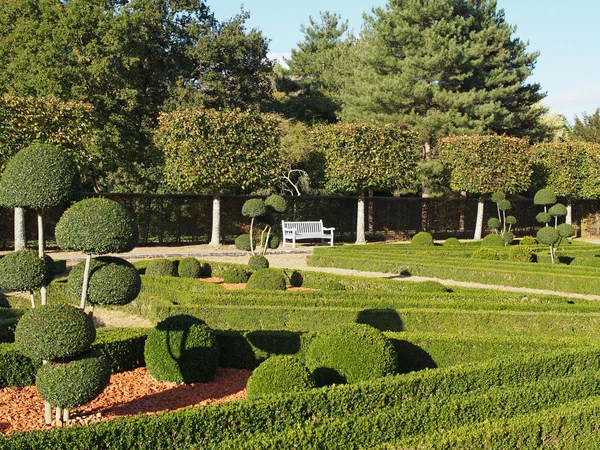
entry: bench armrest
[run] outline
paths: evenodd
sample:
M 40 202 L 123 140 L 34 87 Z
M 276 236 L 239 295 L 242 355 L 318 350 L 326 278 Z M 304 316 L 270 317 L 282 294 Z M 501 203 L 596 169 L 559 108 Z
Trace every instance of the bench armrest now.
M 323 230 L 326 231 L 334 231 L 335 229 L 335 227 L 323 227 Z

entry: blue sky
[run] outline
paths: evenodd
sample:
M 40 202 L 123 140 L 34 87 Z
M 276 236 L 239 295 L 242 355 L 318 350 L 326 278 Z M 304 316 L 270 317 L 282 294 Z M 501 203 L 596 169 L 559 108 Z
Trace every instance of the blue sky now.
M 528 51 L 541 51 L 540 56 L 531 80 L 539 83 L 548 95 L 544 101 L 553 113 L 563 114 L 572 123 L 575 116 L 586 112 L 592 114 L 600 105 L 600 28 L 597 21 L 600 16 L 600 0 L 577 0 L 570 2 L 555 0 L 498 0 L 498 7 L 505 10 L 507 22 L 518 27 L 515 36 L 529 43 Z M 303 39 L 300 26 L 308 23 L 308 17 L 318 18 L 320 10 L 341 14 L 343 19 L 348 19 L 355 34 L 361 30 L 363 12 L 370 12 L 372 6 L 384 6 L 387 2 L 383 0 L 372 0 L 368 2 L 333 0 L 274 1 L 270 0 L 209 0 L 208 4 L 219 20 L 224 20 L 239 12 L 242 3 L 251 16 L 247 26 L 260 29 L 270 41 L 270 52 L 273 57 L 288 56 L 297 43 Z

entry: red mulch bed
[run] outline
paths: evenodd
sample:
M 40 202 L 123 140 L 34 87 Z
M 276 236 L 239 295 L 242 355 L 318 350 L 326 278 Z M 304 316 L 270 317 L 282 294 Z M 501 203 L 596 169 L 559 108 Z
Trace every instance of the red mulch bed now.
M 145 368 L 139 368 L 134 370 L 112 375 L 109 385 L 100 396 L 88 404 L 71 411 L 71 419 L 66 425 L 92 423 L 117 417 L 132 416 L 140 414 L 153 414 L 164 411 L 172 411 L 191 406 L 201 406 L 238 400 L 246 398 L 246 383 L 252 371 L 227 368 L 219 368 L 215 380 L 207 383 L 196 383 L 187 385 L 154 381 Z M 43 401 L 34 386 L 21 388 L 9 387 L 0 389 L 0 433 L 7 434 L 18 431 L 43 430 L 51 428 L 43 421 Z
M 223 278 L 215 277 L 206 277 L 197 279 L 201 281 L 222 285 L 225 289 L 230 290 L 238 290 L 245 289 L 247 283 L 239 283 L 235 284 L 229 283 L 224 283 Z M 316 291 L 319 289 L 300 287 L 287 286 L 285 291 Z

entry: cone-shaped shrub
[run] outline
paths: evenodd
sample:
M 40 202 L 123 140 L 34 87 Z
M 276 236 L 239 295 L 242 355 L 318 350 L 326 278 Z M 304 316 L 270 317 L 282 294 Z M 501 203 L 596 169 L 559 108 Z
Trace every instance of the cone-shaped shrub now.
M 146 269 L 145 275 L 154 276 L 167 276 L 178 277 L 178 262 L 174 260 L 165 259 L 159 258 L 150 261 Z
M 534 197 L 534 205 L 541 205 L 545 206 L 552 205 L 557 202 L 557 198 L 554 192 L 548 189 L 542 189 L 537 191 Z
M 279 355 L 271 357 L 262 363 L 254 370 L 247 383 L 247 396 L 251 399 L 266 395 L 278 394 L 310 389 L 316 387 L 311 374 L 305 365 L 295 357 L 290 355 Z
M 313 373 L 317 386 L 321 386 L 336 383 L 354 383 L 369 379 L 377 378 L 394 373 L 396 365 L 396 353 L 392 345 L 382 332 L 368 325 L 352 323 L 339 325 L 318 334 L 311 343 L 306 354 L 306 364 Z
M 234 284 L 245 283 L 248 281 L 249 277 L 248 271 L 242 268 L 236 267 L 230 267 L 223 271 L 221 275 L 225 283 L 230 283 Z
M 218 348 L 215 334 L 203 321 L 194 317 L 185 315 L 179 315 L 168 318 L 161 322 L 150 332 L 146 341 L 144 353 L 147 369 L 156 380 L 164 381 L 190 383 L 195 382 L 205 382 L 213 380 L 216 372 L 218 361 Z
M 0 259 L 0 288 L 6 292 L 17 291 L 35 290 L 44 285 L 47 277 L 47 266 L 44 260 L 39 257 L 37 252 L 33 250 L 27 249 L 19 251 L 7 253 L 4 257 Z
M 256 271 L 261 269 L 265 269 L 269 268 L 269 263 L 266 257 L 265 257 L 261 255 L 252 255 L 249 259 L 249 260 L 248 264 L 251 270 Z
M 243 234 L 238 236 L 235 240 L 235 247 L 241 250 L 245 251 L 249 251 L 251 250 L 250 239 L 250 235 L 248 234 Z
M 202 274 L 202 267 L 200 263 L 197 259 L 192 257 L 187 257 L 189 258 L 184 258 L 179 261 L 178 269 L 178 273 L 179 277 L 186 278 L 199 278 Z
M 505 245 L 504 241 L 500 235 L 496 234 L 490 234 L 485 236 L 483 240 L 481 242 L 481 246 L 484 247 L 498 247 L 503 246 Z
M 420 246 L 433 246 L 434 244 L 433 236 L 429 233 L 423 231 L 418 233 L 413 237 L 411 241 L 411 245 Z
M 284 276 L 279 272 L 267 269 L 261 269 L 253 272 L 248 280 L 247 289 L 266 290 L 286 290 L 286 281 Z

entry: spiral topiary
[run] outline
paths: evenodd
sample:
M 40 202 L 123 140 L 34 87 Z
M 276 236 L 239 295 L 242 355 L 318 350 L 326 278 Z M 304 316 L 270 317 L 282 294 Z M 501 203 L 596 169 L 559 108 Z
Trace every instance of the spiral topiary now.
M 275 212 L 280 213 L 284 213 L 287 209 L 287 202 L 283 196 L 274 194 L 266 198 L 264 202 L 267 207 L 271 207 Z
M 126 260 L 115 257 L 100 257 L 91 259 L 90 272 L 88 284 L 87 301 L 94 305 L 124 305 L 129 303 L 137 297 L 141 289 L 141 278 L 136 268 Z M 81 296 L 85 265 L 85 261 L 74 266 L 69 274 L 69 291 L 77 297 Z
M 493 217 L 489 219 L 487 223 L 487 227 L 490 229 L 495 229 L 495 230 L 499 229 L 501 224 L 499 219 L 494 217 Z
M 202 266 L 197 259 L 192 257 L 187 257 L 189 258 L 184 258 L 179 261 L 178 269 L 178 273 L 179 277 L 184 278 L 199 278 L 202 274 L 203 271 Z
M 540 205 L 545 206 L 554 204 L 557 200 L 556 194 L 552 191 L 548 189 L 542 189 L 537 191 L 534 197 L 534 205 Z
M 241 250 L 245 251 L 249 251 L 251 250 L 250 239 L 250 235 L 248 234 L 243 234 L 238 236 L 235 240 L 235 247 Z
M 221 275 L 225 283 L 237 284 L 241 283 L 245 283 L 248 281 L 249 277 L 248 271 L 242 268 L 236 267 L 230 267 L 223 271 Z
M 551 246 L 557 243 L 560 238 L 559 232 L 555 228 L 551 227 L 543 227 L 537 232 L 536 237 L 537 241 L 542 244 L 549 245 Z
M 73 357 L 88 351 L 95 338 L 96 332 L 91 317 L 81 309 L 65 304 L 43 305 L 27 311 L 19 321 L 15 331 L 15 343 L 18 349 L 25 355 L 36 361 L 46 360 L 51 361 Z
M 396 364 L 396 353 L 394 347 L 382 332 L 366 324 L 351 323 L 339 325 L 317 334 L 307 349 L 306 358 L 306 364 L 313 373 L 317 386 L 321 386 L 336 383 L 354 383 L 365 380 L 382 377 L 395 372 Z
M 558 225 L 557 230 L 560 236 L 566 238 L 571 237 L 576 235 L 576 231 L 575 227 L 570 224 L 565 223 Z
M 62 249 L 81 251 L 86 254 L 96 254 L 100 255 L 108 253 L 125 252 L 132 250 L 138 242 L 139 234 L 137 222 L 125 207 L 114 201 L 103 198 L 88 198 L 72 205 L 63 215 L 56 226 L 55 235 L 58 244 Z
M 255 271 L 248 280 L 247 289 L 266 290 L 286 290 L 286 281 L 284 276 L 279 272 L 265 268 Z
M 291 286 L 296 287 L 301 287 L 303 283 L 303 278 L 302 274 L 298 271 L 293 271 L 289 277 L 289 281 Z
M 511 232 L 503 232 L 501 236 L 503 241 L 505 245 L 509 245 L 514 241 L 515 237 L 513 233 Z
M 457 238 L 453 237 L 449 237 L 451 238 L 446 239 L 443 244 L 445 246 L 452 247 L 456 247 L 461 245 L 460 241 Z
M 484 247 L 500 247 L 505 245 L 504 241 L 500 235 L 496 234 L 489 234 L 484 237 L 481 242 L 481 246 Z
M 261 199 L 256 198 L 252 199 L 246 201 L 243 205 L 242 209 L 242 213 L 245 217 L 256 218 L 265 215 L 267 211 L 267 208 L 265 204 L 265 201 Z
M 568 212 L 566 206 L 560 203 L 556 203 L 556 204 L 549 208 L 548 213 L 549 214 L 553 217 L 564 217 L 566 216 Z
M 420 246 L 433 246 L 434 244 L 433 236 L 430 233 L 423 231 L 418 233 L 413 237 L 411 241 L 411 245 Z
M 512 207 L 510 201 L 506 200 L 502 200 L 497 203 L 497 205 L 499 210 L 502 211 L 507 211 L 511 209 Z
M 44 285 L 47 277 L 47 266 L 44 260 L 39 257 L 37 252 L 29 249 L 7 253 L 4 257 L 0 259 L 0 288 L 6 292 L 15 291 L 24 291 L 37 289 Z
M 151 276 L 165 276 L 178 277 L 178 263 L 176 260 L 172 260 L 161 258 L 150 260 L 147 267 L 145 274 Z
M 261 255 L 252 255 L 249 259 L 248 266 L 249 266 L 251 270 L 256 271 L 261 269 L 265 269 L 269 268 L 269 262 L 266 257 L 265 257 Z
M 311 374 L 307 367 L 295 357 L 290 355 L 279 355 L 271 357 L 262 363 L 254 370 L 247 383 L 247 397 L 251 399 L 266 395 L 306 390 L 314 388 L 315 384 Z
M 64 364 L 46 364 L 41 367 L 36 376 L 36 387 L 42 398 L 53 406 L 71 409 L 87 403 L 94 399 L 105 389 L 109 382 L 111 373 L 111 364 L 108 357 L 96 350 L 92 350 Z
M 549 213 L 545 212 L 541 212 L 536 215 L 536 221 L 539 223 L 546 224 L 550 222 L 552 218 L 552 217 Z
M 148 371 L 156 380 L 188 383 L 197 382 L 205 382 L 213 380 L 215 376 L 218 362 L 218 347 L 215 333 L 201 320 L 191 316 L 183 315 L 170 317 L 159 323 L 149 334 L 145 344 L 144 355 Z

